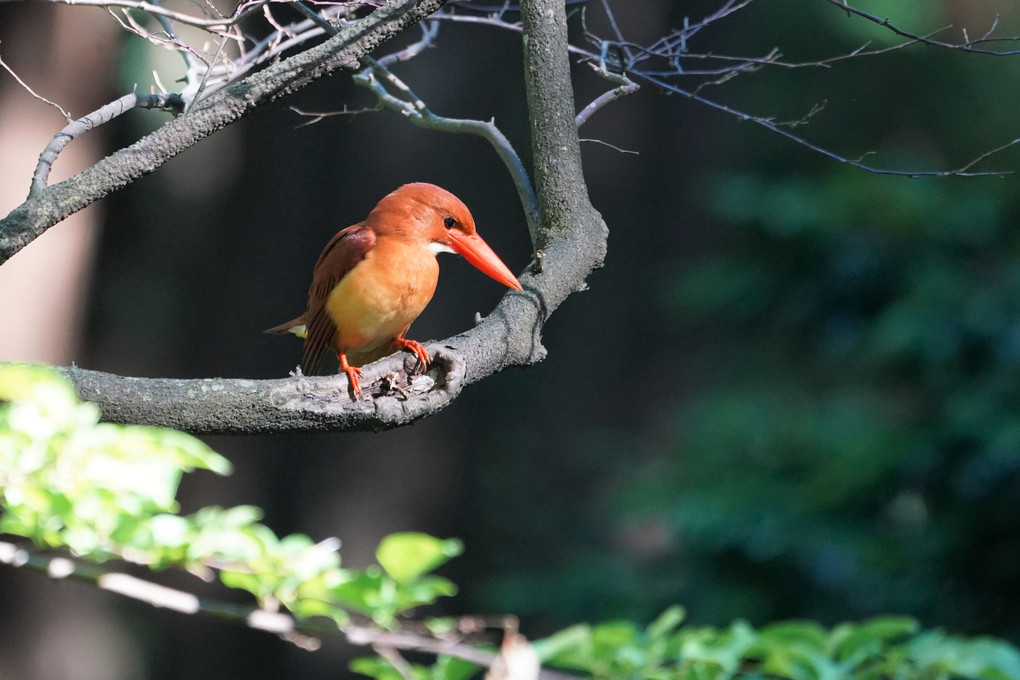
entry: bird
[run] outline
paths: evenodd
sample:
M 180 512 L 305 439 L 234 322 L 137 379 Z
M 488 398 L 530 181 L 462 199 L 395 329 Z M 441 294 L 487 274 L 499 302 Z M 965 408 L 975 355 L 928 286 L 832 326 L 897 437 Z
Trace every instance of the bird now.
M 365 220 L 337 232 L 326 245 L 313 268 L 305 312 L 292 320 L 264 331 L 268 333 L 292 333 L 304 339 L 303 370 L 309 374 L 317 373 L 324 351 L 334 350 L 356 400 L 361 400 L 361 366 L 403 349 L 412 352 L 424 369 L 431 361 L 422 343 L 404 337 L 413 321 L 422 313 L 434 294 L 439 274 L 437 254 L 447 252 L 459 254 L 480 271 L 512 289 L 524 290 L 516 277 L 476 232 L 474 220 L 467 206 L 451 192 L 432 184 L 420 182 L 402 185 L 378 201 Z

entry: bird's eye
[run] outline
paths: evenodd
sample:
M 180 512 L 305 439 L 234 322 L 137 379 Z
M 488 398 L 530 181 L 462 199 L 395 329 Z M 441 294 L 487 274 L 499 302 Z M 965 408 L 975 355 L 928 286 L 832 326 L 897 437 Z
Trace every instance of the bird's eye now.
M 453 228 L 458 222 L 451 216 L 446 216 L 444 219 L 444 224 L 447 229 Z

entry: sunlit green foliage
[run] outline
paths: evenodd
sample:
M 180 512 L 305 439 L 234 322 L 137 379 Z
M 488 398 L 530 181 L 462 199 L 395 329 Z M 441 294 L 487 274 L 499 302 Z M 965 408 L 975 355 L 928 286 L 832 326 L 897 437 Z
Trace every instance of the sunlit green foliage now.
M 95 406 L 80 402 L 69 385 L 47 369 L 23 366 L 0 367 L 0 529 L 25 537 L 44 547 L 65 548 L 82 558 L 97 561 L 124 559 L 159 568 L 177 567 L 201 572 L 218 571 L 224 584 L 251 592 L 264 608 L 284 606 L 300 618 L 325 615 L 344 627 L 352 610 L 366 615 L 383 627 L 398 628 L 400 615 L 456 591 L 452 582 L 429 573 L 463 551 L 460 543 L 415 532 L 387 536 L 376 551 L 379 566 L 360 571 L 341 569 L 336 539 L 316 543 L 303 534 L 279 538 L 260 521 L 261 511 L 248 505 L 229 509 L 209 507 L 187 516 L 179 515 L 175 496 L 182 473 L 196 469 L 229 473 L 229 463 L 189 435 L 153 428 L 100 424 Z M 1020 677 L 1020 651 L 990 638 L 964 639 L 921 629 L 914 619 L 889 617 L 827 629 L 813 622 L 790 622 L 755 628 L 741 620 L 723 629 L 684 625 L 685 611 L 673 606 L 644 628 L 629 621 L 573 626 L 534 644 L 542 663 L 599 678 L 713 680 L 772 678 L 776 680 L 877 680 L 881 678 L 1007 680 Z M 443 655 L 430 665 L 408 665 L 416 680 L 465 680 L 478 672 L 476 665 Z M 407 679 L 383 656 L 354 660 L 351 670 L 381 680 Z M 844 475 L 837 460 L 834 471 L 815 472 L 818 504 L 834 503 L 824 491 Z M 817 432 L 792 427 L 787 434 L 802 438 L 805 448 L 817 447 Z M 450 620 L 436 620 L 429 628 L 439 634 L 450 629 Z M 851 454 L 849 465 L 861 467 Z M 837 408 L 830 417 L 843 418 Z
M 187 556 L 164 548 L 172 542 L 184 546 L 186 532 L 183 519 L 170 514 L 177 511 L 176 492 L 182 472 L 200 468 L 227 474 L 231 465 L 196 439 L 172 430 L 99 424 L 97 407 L 79 401 L 70 385 L 44 369 L 27 366 L 8 366 L 0 369 L 0 427 L 0 500 L 5 510 L 0 526 L 3 531 L 26 536 L 43 546 L 67 546 L 80 555 L 102 560 L 128 549 L 141 561 L 158 564 L 167 559 L 188 564 Z
M 594 625 L 578 624 L 532 644 L 543 665 L 594 678 L 640 680 L 876 680 L 891 678 L 899 680 L 1011 680 L 1020 676 L 1020 652 L 1004 642 L 988 638 L 966 639 L 934 631 L 922 631 L 915 620 L 904 617 L 882 617 L 859 623 L 846 623 L 827 629 L 813 622 L 793 621 L 768 625 L 757 629 L 742 620 L 723 628 L 683 625 L 685 613 L 681 607 L 671 607 L 645 628 L 623 620 Z M 433 665 L 411 664 L 415 680 L 464 680 L 476 671 L 472 664 L 442 656 Z M 351 669 L 379 680 L 402 680 L 403 676 L 386 658 L 356 659 Z
M 159 568 L 178 567 L 199 573 L 218 572 L 224 584 L 251 592 L 262 606 L 273 608 L 282 605 L 299 617 L 326 616 L 343 625 L 352 609 L 391 627 L 400 613 L 456 592 L 451 581 L 428 573 L 461 551 L 459 542 L 441 540 L 421 534 L 396 534 L 380 545 L 379 566 L 363 570 L 341 569 L 336 538 L 316 543 L 303 534 L 279 537 L 261 521 L 262 511 L 249 505 L 231 508 L 207 507 L 189 515 L 180 515 L 175 497 L 182 474 L 199 468 L 227 475 L 230 463 L 192 436 L 166 429 L 98 423 L 99 411 L 93 404 L 80 402 L 71 386 L 47 368 L 29 366 L 0 366 L 0 531 L 29 538 L 41 547 L 67 548 L 76 555 L 96 561 L 118 558 Z
M 937 632 L 920 632 L 917 622 L 908 618 L 880 618 L 858 624 L 842 624 L 829 630 L 811 622 L 792 622 L 773 624 L 757 629 L 740 620 L 725 628 L 682 626 L 684 612 L 674 606 L 643 629 L 628 621 L 574 626 L 535 644 L 539 655 L 546 661 L 600 678 L 642 678 L 660 680 L 728 680 L 733 679 L 848 680 L 966 678 L 997 680 L 1020 677 L 1020 653 L 1009 645 L 990 639 L 963 640 Z
M 446 656 L 441 656 L 432 665 L 416 664 L 410 664 L 415 680 L 464 680 L 478 674 L 478 667 L 473 664 L 457 659 Z M 381 657 L 363 657 L 353 661 L 350 665 L 352 671 L 380 680 L 407 680 L 389 661 Z
M 349 608 L 366 614 L 385 627 L 395 625 L 397 615 L 412 608 L 434 602 L 438 597 L 455 595 L 457 587 L 446 578 L 426 574 L 462 552 L 461 543 L 454 539 L 442 540 L 420 533 L 401 533 L 385 537 L 377 550 L 377 560 L 382 568 L 369 568 L 333 590 L 333 596 Z

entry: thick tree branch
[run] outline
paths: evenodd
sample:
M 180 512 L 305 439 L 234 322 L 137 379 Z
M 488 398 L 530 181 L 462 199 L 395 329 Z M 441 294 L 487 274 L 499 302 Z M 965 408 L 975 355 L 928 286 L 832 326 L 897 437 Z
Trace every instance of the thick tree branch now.
M 459 394 L 465 380 L 465 365 L 461 355 L 439 350 L 425 375 L 411 375 L 413 357 L 405 353 L 392 356 L 364 368 L 363 391 L 374 398 L 355 402 L 349 396 L 346 374 L 324 377 L 299 376 L 274 380 L 216 379 L 154 379 L 125 377 L 73 367 L 57 369 L 74 383 L 80 396 L 99 405 L 103 420 L 108 422 L 153 424 L 195 433 L 233 433 L 260 434 L 308 431 L 379 431 L 404 425 L 441 410 Z
M 590 204 L 583 175 L 569 63 L 565 5 L 551 0 L 526 0 L 521 4 L 526 86 L 535 166 L 533 170 L 537 192 L 540 196 L 542 225 L 539 235 L 539 248 L 543 248 L 555 235 L 575 229 L 588 229 L 601 224 L 601 218 Z M 589 238 L 595 234 L 585 233 L 571 237 L 564 234 L 559 239 L 574 240 Z M 606 235 L 603 231 L 599 240 L 604 244 Z
M 440 8 L 446 0 L 390 0 L 368 16 L 343 28 L 338 34 L 324 43 L 273 65 L 230 86 L 203 101 L 186 114 L 170 122 L 130 147 L 117 152 L 65 181 L 35 192 L 28 200 L 0 221 L 0 265 L 56 223 L 138 178 L 153 171 L 167 161 L 214 132 L 238 120 L 258 107 L 299 89 L 311 82 L 340 68 L 357 68 L 359 59 L 402 30 Z

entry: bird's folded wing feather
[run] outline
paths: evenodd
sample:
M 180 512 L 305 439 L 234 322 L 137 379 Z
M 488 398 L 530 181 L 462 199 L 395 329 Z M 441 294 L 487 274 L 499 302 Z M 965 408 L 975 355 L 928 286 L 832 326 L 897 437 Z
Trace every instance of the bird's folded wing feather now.
M 323 352 L 333 346 L 336 327 L 325 306 L 330 294 L 344 276 L 363 260 L 376 243 L 376 233 L 362 223 L 347 228 L 337 233 L 326 246 L 316 264 L 309 294 L 306 316 L 307 328 L 304 349 L 303 367 L 306 374 L 315 374 L 321 362 Z

